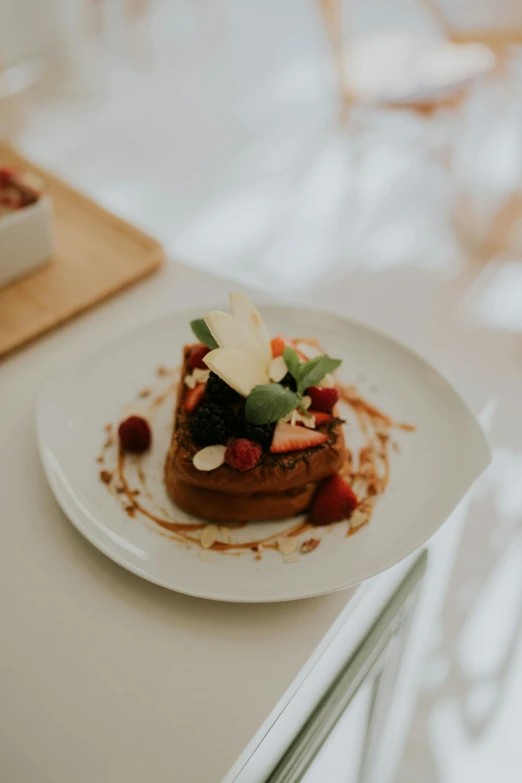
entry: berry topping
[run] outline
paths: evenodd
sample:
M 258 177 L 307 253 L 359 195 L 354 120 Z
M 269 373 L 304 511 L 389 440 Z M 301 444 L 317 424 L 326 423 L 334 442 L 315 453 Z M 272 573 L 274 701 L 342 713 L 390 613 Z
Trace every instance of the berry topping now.
M 289 371 L 283 378 L 280 382 L 283 387 L 288 388 L 292 391 L 297 391 L 297 382 Z
M 147 451 L 150 447 L 152 439 L 151 430 L 147 421 L 139 416 L 131 416 L 119 424 L 118 433 L 121 450 L 139 454 Z
M 190 420 L 190 427 L 193 440 L 202 446 L 218 444 L 224 444 L 228 438 L 232 436 L 234 428 L 234 415 L 232 409 L 228 407 L 223 407 L 212 402 L 206 402 L 201 405 Z
M 331 414 L 321 411 L 310 409 L 308 411 L 315 419 L 315 423 L 316 427 L 320 426 L 332 418 Z
M 330 413 L 333 409 L 339 398 L 339 392 L 337 388 L 325 388 L 313 386 L 307 389 L 307 394 L 312 398 L 311 408 L 315 410 Z
M 318 431 L 280 421 L 276 425 L 270 451 L 276 453 L 296 451 L 318 446 L 323 443 L 328 439 L 326 434 Z
M 262 448 L 260 444 L 244 438 L 239 438 L 231 443 L 226 450 L 225 455 L 225 462 L 232 468 L 242 471 L 251 470 L 259 461 L 262 454 Z
M 283 335 L 279 335 L 271 340 L 272 357 L 276 358 L 282 355 L 284 350 L 286 346 L 291 346 L 292 342 L 289 338 Z
M 212 401 L 221 405 L 233 405 L 241 400 L 241 396 L 224 381 L 214 372 L 211 371 L 207 382 L 207 394 Z
M 183 405 L 184 409 L 188 412 L 194 412 L 201 402 L 205 394 L 206 385 L 204 383 L 200 383 L 195 385 L 193 389 L 189 389 L 185 397 Z
M 309 522 L 315 525 L 325 525 L 347 519 L 358 505 L 358 500 L 350 485 L 336 473 L 321 484 L 314 497 L 308 516 Z
M 210 352 L 210 348 L 202 344 L 198 344 L 193 346 L 190 352 L 187 363 L 190 368 L 207 369 L 206 365 L 203 361 L 203 358 Z
M 239 438 L 245 438 L 260 444 L 264 449 L 268 450 L 271 444 L 275 426 L 276 424 L 272 423 L 261 425 L 255 425 L 249 422 L 243 414 L 237 422 L 236 433 Z

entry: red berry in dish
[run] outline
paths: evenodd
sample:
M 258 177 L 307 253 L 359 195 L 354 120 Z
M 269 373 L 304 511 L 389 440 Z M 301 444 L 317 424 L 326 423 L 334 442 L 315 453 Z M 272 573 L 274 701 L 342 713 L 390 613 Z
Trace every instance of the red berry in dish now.
M 257 443 L 244 438 L 240 438 L 233 441 L 228 447 L 225 453 L 225 462 L 231 467 L 241 471 L 249 470 L 256 466 L 260 459 L 262 454 L 262 449 L 261 445 Z
M 119 424 L 118 432 L 120 445 L 122 450 L 135 453 L 142 453 L 146 451 L 150 448 L 152 437 L 150 426 L 146 420 L 139 416 L 131 416 Z
M 325 525 L 347 519 L 358 505 L 358 500 L 350 485 L 339 475 L 336 474 L 322 482 L 314 497 L 309 513 L 309 522 L 315 525 Z
M 210 348 L 202 344 L 197 344 L 192 347 L 188 359 L 188 366 L 193 369 L 196 368 L 203 369 L 207 369 L 207 365 L 203 362 L 203 358 L 210 352 Z
M 273 453 L 279 453 L 295 451 L 317 446 L 323 443 L 328 439 L 326 434 L 315 430 L 279 421 L 276 426 L 274 433 L 270 450 Z
M 188 412 L 193 412 L 198 406 L 204 397 L 206 385 L 207 384 L 201 383 L 196 385 L 193 389 L 189 389 L 185 397 L 183 405 L 185 410 Z
M 323 411 L 310 409 L 309 408 L 308 412 L 315 417 L 315 421 L 316 427 L 319 426 L 332 419 L 331 414 Z
M 312 398 L 311 408 L 315 410 L 330 413 L 333 409 L 339 398 L 339 392 L 337 388 L 331 388 L 311 387 L 305 392 Z

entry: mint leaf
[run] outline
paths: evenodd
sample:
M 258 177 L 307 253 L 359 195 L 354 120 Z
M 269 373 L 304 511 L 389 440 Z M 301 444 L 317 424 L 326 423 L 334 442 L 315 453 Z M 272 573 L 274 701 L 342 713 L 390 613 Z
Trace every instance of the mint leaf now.
M 246 418 L 251 424 L 262 425 L 277 421 L 285 416 L 296 408 L 300 400 L 299 396 L 294 392 L 276 383 L 256 386 L 247 397 L 245 409 Z
M 297 383 L 299 379 L 299 372 L 301 367 L 301 363 L 298 356 L 297 352 L 293 348 L 286 346 L 283 352 L 283 358 L 286 364 L 289 371 L 296 381 Z
M 319 384 L 326 374 L 331 372 L 337 368 L 343 361 L 331 358 L 325 355 L 315 358 L 300 366 L 298 379 L 298 393 L 303 394 L 306 389 L 312 386 Z
M 194 334 L 198 340 L 206 346 L 212 349 L 219 348 L 218 344 L 212 335 L 203 318 L 199 319 L 196 319 L 190 322 L 190 325 Z

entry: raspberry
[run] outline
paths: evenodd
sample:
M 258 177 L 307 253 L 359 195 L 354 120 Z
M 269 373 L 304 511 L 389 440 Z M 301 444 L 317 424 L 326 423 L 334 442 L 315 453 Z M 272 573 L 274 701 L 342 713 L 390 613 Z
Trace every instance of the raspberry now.
M 207 365 L 203 362 L 203 358 L 210 352 L 210 348 L 202 344 L 199 344 L 192 347 L 188 359 L 188 366 L 191 368 L 207 369 Z
M 131 416 L 119 424 L 118 432 L 121 450 L 139 454 L 146 451 L 150 448 L 152 439 L 151 430 L 147 421 L 139 416 Z
M 244 414 L 239 419 L 236 428 L 236 433 L 237 437 L 249 440 L 259 444 L 265 449 L 268 450 L 271 444 L 275 427 L 275 423 L 271 423 L 263 425 L 254 425 L 247 420 Z
M 347 519 L 358 505 L 358 500 L 350 485 L 339 474 L 335 474 L 322 482 L 314 497 L 309 513 L 308 519 L 311 524 L 316 525 L 325 525 Z
M 262 448 L 259 444 L 244 438 L 239 438 L 231 443 L 228 447 L 225 453 L 225 462 L 231 467 L 241 471 L 251 470 L 259 461 L 262 454 Z
M 241 396 L 217 375 L 211 371 L 207 383 L 206 392 L 208 397 L 214 402 L 224 406 L 233 405 L 241 400 Z
M 314 386 L 307 389 L 305 393 L 313 399 L 310 407 L 316 410 L 330 413 L 337 402 L 339 398 L 339 392 L 337 388 L 323 388 Z
M 212 402 L 208 402 L 200 405 L 196 412 L 191 418 L 190 423 L 190 427 L 193 440 L 198 444 L 202 446 L 224 444 L 233 433 L 234 427 L 234 414 L 232 409 L 228 407 L 222 407 Z

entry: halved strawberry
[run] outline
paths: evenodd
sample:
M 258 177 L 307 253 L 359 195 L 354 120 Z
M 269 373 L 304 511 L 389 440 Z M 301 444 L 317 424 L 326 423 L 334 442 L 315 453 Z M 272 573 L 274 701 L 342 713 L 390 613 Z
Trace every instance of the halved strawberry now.
M 210 348 L 202 344 L 196 344 L 191 348 L 190 353 L 188 359 L 188 366 L 192 368 L 207 369 L 206 365 L 203 361 L 204 357 L 210 352 Z
M 315 386 L 307 389 L 306 394 L 310 396 L 312 400 L 311 406 L 314 410 L 318 410 L 330 413 L 339 399 L 340 395 L 338 389 L 334 387 L 330 388 L 324 388 Z
M 293 345 L 291 339 L 283 335 L 279 335 L 271 340 L 272 357 L 276 358 L 282 355 L 285 347 Z
M 185 397 L 183 405 L 184 409 L 188 412 L 193 412 L 198 406 L 202 400 L 205 392 L 206 385 L 205 383 L 201 383 L 196 385 L 193 389 L 189 389 Z
M 316 427 L 321 425 L 328 421 L 332 418 L 331 414 L 326 412 L 317 410 L 309 409 L 308 412 L 315 417 L 315 421 Z
M 350 486 L 340 475 L 336 474 L 322 482 L 314 497 L 308 518 L 310 523 L 316 525 L 324 525 L 348 519 L 359 503 L 357 497 Z
M 327 434 L 296 425 L 292 425 L 286 422 L 279 421 L 275 428 L 270 451 L 274 453 L 291 452 L 317 446 L 323 443 L 328 439 Z

